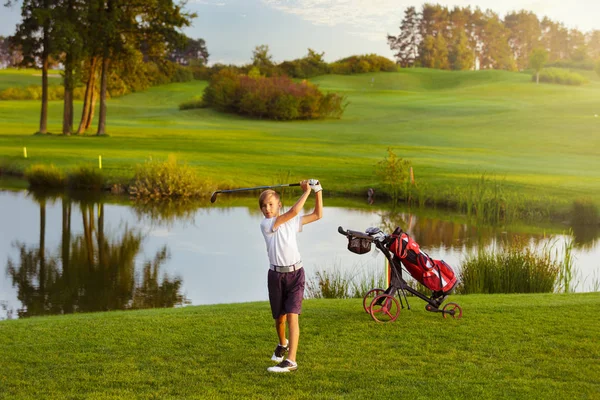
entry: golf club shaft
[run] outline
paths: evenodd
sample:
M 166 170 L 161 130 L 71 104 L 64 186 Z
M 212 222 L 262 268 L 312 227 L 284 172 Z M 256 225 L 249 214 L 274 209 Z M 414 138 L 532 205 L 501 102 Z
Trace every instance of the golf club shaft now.
M 270 189 L 284 187 L 296 186 L 300 186 L 300 183 L 292 183 L 290 184 L 283 184 L 267 186 L 262 186 L 246 188 L 233 189 L 229 190 L 221 190 L 214 192 L 217 193 L 231 193 L 236 192 L 247 191 L 265 189 Z

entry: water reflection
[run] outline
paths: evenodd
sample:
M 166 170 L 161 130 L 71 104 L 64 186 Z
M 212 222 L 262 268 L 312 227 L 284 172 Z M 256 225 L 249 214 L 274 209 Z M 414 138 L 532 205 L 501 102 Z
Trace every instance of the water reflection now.
M 39 239 L 36 245 L 15 242 L 12 246 L 18 250 L 18 258 L 9 257 L 6 266 L 6 272 L 17 292 L 17 297 L 23 306 L 15 311 L 19 318 L 39 315 L 176 306 L 187 302 L 181 291 L 182 280 L 178 277 L 172 278 L 160 274 L 162 266 L 169 256 L 166 246 L 159 249 L 153 259 L 145 262 L 140 275 L 136 276 L 135 260 L 142 247 L 143 236 L 138 229 L 125 225 L 120 234 L 106 232 L 104 206 L 103 202 L 84 199 L 75 200 L 66 196 L 50 196 L 46 193 L 33 192 L 32 197 L 39 207 Z M 60 201 L 62 208 L 62 223 L 60 227 L 46 226 L 46 207 L 48 202 Z M 55 249 L 46 249 L 46 235 L 48 230 L 60 229 L 60 245 Z M 72 218 L 81 218 L 83 232 L 78 234 L 71 233 Z M 15 312 L 7 309 L 8 316 Z M 49 232 L 55 235 L 59 232 Z
M 9 193 L 0 191 L 0 261 L 6 265 L 0 276 L 0 319 L 38 315 L 155 307 L 171 307 L 186 304 L 209 304 L 267 300 L 266 267 L 268 261 L 259 227 L 262 216 L 255 198 L 224 196 L 216 203 L 196 202 L 131 203 L 125 199 L 110 198 L 110 204 L 101 199 L 72 194 L 68 195 L 26 192 Z M 533 245 L 556 241 L 558 251 L 568 241 L 575 240 L 573 251 L 581 285 L 575 290 L 584 291 L 600 287 L 600 247 L 597 229 L 586 230 L 573 227 L 573 235 L 561 235 L 570 228 L 566 226 L 536 227 L 495 227 L 478 226 L 462 216 L 440 210 L 390 209 L 383 204 L 369 204 L 363 199 L 326 198 L 324 217 L 319 223 L 307 225 L 298 239 L 308 277 L 315 276 L 316 272 L 336 268 L 345 270 L 352 276 L 367 276 L 373 272 L 381 272 L 385 264 L 384 256 L 373 253 L 359 257 L 347 251 L 345 238 L 337 233 L 337 227 L 359 230 L 375 225 L 390 233 L 398 225 L 413 236 L 425 251 L 436 258 L 442 258 L 458 270 L 466 257 L 482 248 L 495 247 L 499 249 L 516 236 L 524 237 Z M 287 207 L 294 203 L 291 195 L 284 200 Z

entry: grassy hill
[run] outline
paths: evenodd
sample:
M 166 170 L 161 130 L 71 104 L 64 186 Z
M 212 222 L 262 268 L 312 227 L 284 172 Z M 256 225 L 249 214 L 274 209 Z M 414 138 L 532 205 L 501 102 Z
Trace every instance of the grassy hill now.
M 363 310 L 359 299 L 306 301 L 301 319 L 301 341 L 298 355 L 299 371 L 283 376 L 273 376 L 266 372 L 276 340 L 267 302 L 58 316 L 0 322 L 0 386 L 3 399 L 66 398 L 129 399 L 133 398 L 190 399 L 225 398 L 351 399 L 428 398 L 441 397 L 451 399 L 493 399 L 596 398 L 600 392 L 600 346 L 599 293 L 562 295 L 484 295 L 452 296 L 452 300 L 462 305 L 464 312 L 462 320 L 447 319 L 424 311 L 423 302 L 412 300 L 412 310 L 403 310 L 397 322 L 382 325 L 375 323 Z
M 0 91 L 12 87 L 25 87 L 33 85 L 41 85 L 41 71 L 32 69 L 0 69 Z M 59 71 L 51 70 L 49 73 L 49 85 L 60 85 L 62 82 L 62 78 Z
M 83 137 L 33 136 L 39 119 L 39 102 L 7 101 L 0 103 L 0 158 L 23 168 L 32 163 L 50 163 L 67 168 L 83 163 L 95 165 L 100 154 L 108 174 L 118 177 L 130 177 L 134 166 L 151 156 L 165 159 L 171 152 L 222 186 L 241 186 L 277 183 L 289 170 L 293 179 L 311 176 L 321 178 L 326 189 L 344 192 L 355 192 L 378 186 L 374 165 L 386 156 L 386 148 L 392 146 L 397 155 L 412 161 L 417 181 L 429 190 L 449 194 L 469 187 L 484 174 L 498 178 L 506 191 L 566 202 L 584 196 L 600 199 L 600 119 L 593 116 L 600 113 L 600 81 L 594 80 L 582 88 L 530 83 L 530 75 L 500 71 L 477 71 L 455 72 L 420 69 L 410 69 L 395 73 L 380 73 L 345 76 L 328 75 L 313 79 L 323 90 L 341 92 L 347 96 L 349 104 L 342 120 L 286 122 L 251 120 L 206 109 L 179 111 L 178 104 L 202 93 L 206 83 L 198 81 L 155 87 L 145 92 L 110 100 L 108 108 L 108 138 Z M 62 103 L 50 103 L 50 131 L 60 132 Z M 22 160 L 22 146 L 27 146 L 31 159 Z M 76 116 L 82 104 L 76 104 Z

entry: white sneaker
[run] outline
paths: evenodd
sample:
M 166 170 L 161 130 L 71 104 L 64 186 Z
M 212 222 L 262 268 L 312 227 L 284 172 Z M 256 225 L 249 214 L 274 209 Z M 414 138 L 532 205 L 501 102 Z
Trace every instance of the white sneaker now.
M 274 351 L 273 356 L 272 354 L 271 360 L 276 362 L 279 363 L 283 361 L 285 355 L 289 350 L 289 340 L 286 345 L 287 346 L 283 346 L 279 344 Z
M 298 367 L 296 363 L 286 359 L 280 363 L 275 366 L 271 367 L 270 367 L 266 370 L 269 372 L 279 373 L 283 373 L 292 371 L 297 370 Z

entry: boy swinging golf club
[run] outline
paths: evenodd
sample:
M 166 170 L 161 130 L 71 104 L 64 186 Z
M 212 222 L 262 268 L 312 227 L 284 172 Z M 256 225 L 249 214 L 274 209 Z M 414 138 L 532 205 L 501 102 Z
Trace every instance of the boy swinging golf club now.
M 273 190 L 269 189 L 262 192 L 259 198 L 259 206 L 265 218 L 261 223 L 261 230 L 265 240 L 270 265 L 268 273 L 268 291 L 272 315 L 275 320 L 275 327 L 279 341 L 271 359 L 279 364 L 268 368 L 268 371 L 278 373 L 289 372 L 297 369 L 296 356 L 299 338 L 299 322 L 298 317 L 301 312 L 301 308 L 305 284 L 305 276 L 300 255 L 298 248 L 296 234 L 302 230 L 302 226 L 321 219 L 323 206 L 322 193 L 322 188 L 318 180 L 312 179 L 299 182 L 303 193 L 294 205 L 286 212 L 281 214 L 282 205 L 279 194 Z M 305 215 L 301 215 L 304 205 L 310 194 L 312 188 L 316 195 L 315 207 L 312 213 Z M 289 331 L 289 341 L 286 337 L 286 321 Z

